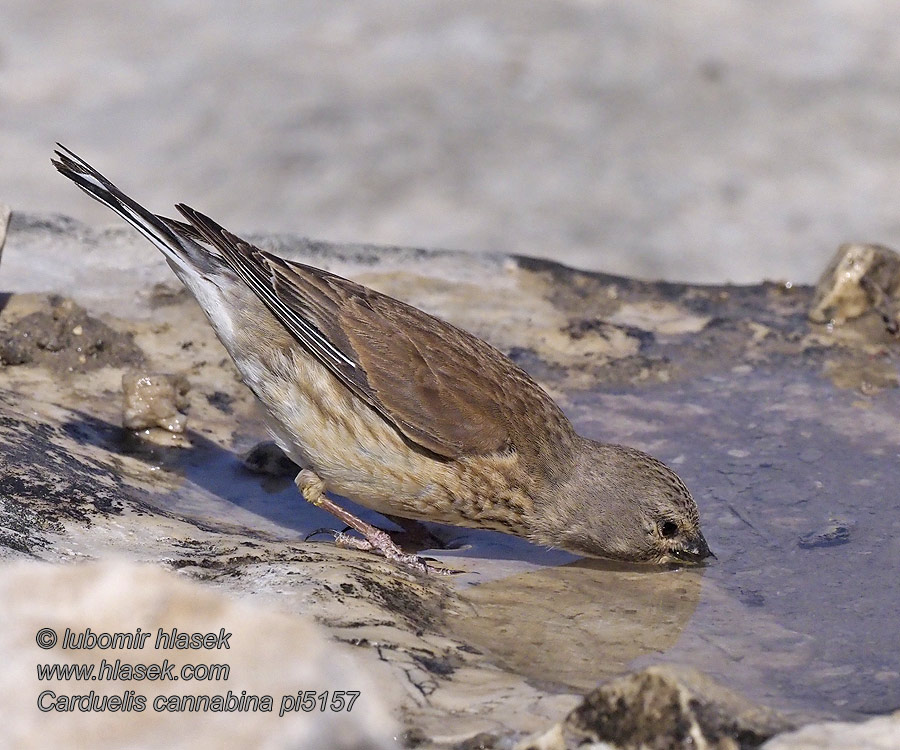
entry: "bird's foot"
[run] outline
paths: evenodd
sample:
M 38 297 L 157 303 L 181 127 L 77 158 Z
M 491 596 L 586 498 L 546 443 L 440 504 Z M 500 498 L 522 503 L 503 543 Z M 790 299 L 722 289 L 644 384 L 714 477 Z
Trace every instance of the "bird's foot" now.
M 447 569 L 437 568 L 429 566 L 423 557 L 405 553 L 393 542 L 387 533 L 358 518 L 348 511 L 342 508 L 326 496 L 324 482 L 312 470 L 304 469 L 297 475 L 295 482 L 306 500 L 312 504 L 329 512 L 361 535 L 362 539 L 347 536 L 344 532 L 335 532 L 335 540 L 339 546 L 345 546 L 364 551 L 378 552 L 387 559 L 421 573 L 433 572 L 444 575 L 460 572 Z
M 427 560 L 420 556 L 403 552 L 393 541 L 387 533 L 379 529 L 374 529 L 374 533 L 370 533 L 362 538 L 352 536 L 344 532 L 335 532 L 334 538 L 336 546 L 380 554 L 388 560 L 421 573 L 434 573 L 440 575 L 449 575 L 461 572 L 454 570 L 429 565 Z

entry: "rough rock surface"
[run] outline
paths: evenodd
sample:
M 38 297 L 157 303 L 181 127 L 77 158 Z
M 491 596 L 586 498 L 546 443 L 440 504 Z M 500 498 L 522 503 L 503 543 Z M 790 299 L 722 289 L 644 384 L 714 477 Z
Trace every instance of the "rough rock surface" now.
M 900 745 L 900 711 L 888 716 L 878 717 L 861 723 L 827 722 L 807 726 L 793 732 L 786 733 L 771 740 L 763 746 L 763 750 L 848 750 L 852 748 L 862 750 L 896 750 Z
M 5 326 L 0 335 L 0 363 L 9 366 L 32 364 L 42 365 L 61 374 L 78 371 L 85 372 L 103 367 L 142 364 L 144 355 L 128 333 L 120 333 L 88 313 L 71 299 L 51 295 L 48 301 L 18 298 L 9 314 L 15 317 L 15 327 Z M 33 307 L 33 312 L 26 313 L 29 302 Z
M 621 750 L 752 750 L 775 734 L 790 729 L 791 725 L 775 712 L 755 706 L 695 671 L 668 667 L 653 667 L 609 683 L 589 693 L 584 700 L 563 722 L 540 737 L 521 743 L 515 750 L 575 750 L 588 744 L 605 742 Z
M 34 356 L 0 366 L 0 555 L 62 563 L 119 556 L 168 568 L 236 598 L 315 618 L 333 638 L 351 645 L 363 671 L 375 670 L 390 711 L 405 726 L 404 743 L 423 747 L 506 746 L 559 722 L 597 684 L 658 661 L 684 661 L 755 701 L 786 711 L 794 724 L 891 712 L 900 702 L 895 615 L 900 596 L 892 571 L 896 553 L 895 447 L 900 441 L 897 396 L 897 343 L 875 310 L 834 329 L 807 321 L 813 289 L 769 283 L 746 288 L 656 284 L 574 270 L 535 259 L 363 246 L 336 246 L 288 237 L 258 237 L 267 248 L 359 280 L 447 318 L 494 343 L 535 376 L 559 401 L 581 431 L 592 437 L 635 444 L 676 465 L 698 497 L 705 530 L 719 559 L 706 569 L 639 570 L 547 552 L 502 535 L 433 527 L 444 548 L 426 552 L 463 573 L 449 581 L 418 578 L 371 556 L 305 537 L 335 521 L 301 502 L 285 469 L 255 453 L 249 471 L 240 458 L 267 436 L 261 416 L 198 307 L 181 289 L 154 248 L 125 228 L 94 230 L 67 219 L 15 213 L 0 270 L 0 332 L 13 339 L 41 314 L 49 326 L 63 297 L 80 322 L 60 327 L 62 346 L 31 349 Z M 187 448 L 149 444 L 121 428 L 121 379 L 136 355 L 147 372 L 175 372 L 189 378 Z M 76 367 L 69 358 L 76 326 L 108 326 L 129 355 Z M 867 639 L 854 639 L 859 623 L 854 611 L 866 612 Z
M 861 316 L 873 309 L 881 315 L 888 331 L 895 334 L 900 330 L 900 320 L 897 307 L 900 302 L 900 255 L 892 249 L 880 245 L 848 243 L 840 246 L 817 284 L 809 315 L 814 322 L 838 325 Z

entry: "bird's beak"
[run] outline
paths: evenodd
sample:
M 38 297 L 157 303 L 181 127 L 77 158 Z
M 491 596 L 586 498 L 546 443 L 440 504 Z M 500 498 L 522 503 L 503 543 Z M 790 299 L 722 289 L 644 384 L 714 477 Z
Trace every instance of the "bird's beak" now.
M 710 550 L 706 541 L 702 534 L 698 534 L 698 537 L 690 542 L 683 548 L 672 553 L 679 561 L 684 561 L 698 563 L 709 557 L 716 558 L 715 554 Z

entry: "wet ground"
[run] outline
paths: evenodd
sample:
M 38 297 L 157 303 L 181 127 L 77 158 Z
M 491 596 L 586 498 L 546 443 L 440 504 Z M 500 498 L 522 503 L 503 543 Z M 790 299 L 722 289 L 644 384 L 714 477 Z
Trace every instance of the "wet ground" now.
M 446 549 L 425 551 L 462 573 L 449 580 L 412 582 L 388 569 L 386 579 L 371 576 L 367 555 L 335 552 L 325 535 L 303 543 L 310 532 L 338 526 L 331 516 L 302 502 L 289 477 L 249 471 L 241 457 L 266 436 L 260 415 L 195 305 L 178 292 L 161 263 L 122 234 L 27 220 L 12 229 L 5 259 L 8 296 L 0 321 L 6 336 L 32 325 L 55 326 L 58 301 L 36 293 L 33 269 L 52 258 L 75 258 L 85 244 L 87 270 L 110 262 L 116 285 L 93 273 L 81 289 L 59 288 L 87 308 L 75 313 L 81 330 L 102 331 L 95 318 L 127 338 L 124 358 L 95 369 L 75 366 L 69 351 L 81 338 L 59 334 L 59 368 L 45 345 L 32 358 L 0 367 L 0 440 L 19 451 L 2 499 L 16 504 L 4 542 L 7 554 L 101 557 L 113 549 L 175 567 L 244 595 L 265 591 L 282 605 L 309 607 L 342 638 L 364 650 L 389 648 L 418 666 L 406 719 L 430 733 L 517 726 L 540 704 L 544 716 L 557 715 L 597 682 L 648 664 L 668 661 L 691 665 L 750 698 L 803 719 L 825 716 L 857 719 L 900 707 L 900 587 L 896 574 L 900 551 L 900 409 L 897 386 L 898 345 L 873 316 L 834 331 L 805 321 L 811 289 L 768 284 L 751 287 L 704 287 L 645 283 L 579 272 L 542 262 L 489 256 L 475 261 L 448 254 L 319 246 L 280 238 L 280 249 L 396 294 L 476 331 L 505 350 L 549 388 L 585 436 L 644 448 L 676 468 L 698 499 L 704 532 L 717 558 L 704 568 L 650 569 L 583 560 L 499 534 L 432 525 Z M 151 444 L 121 429 L 121 376 L 139 361 L 149 370 L 185 374 L 192 385 L 185 443 L 178 447 Z M 360 590 L 413 629 L 386 638 L 384 622 L 353 614 Z M 72 284 L 85 280 L 85 264 L 75 263 Z M 474 664 L 501 670 L 474 673 Z

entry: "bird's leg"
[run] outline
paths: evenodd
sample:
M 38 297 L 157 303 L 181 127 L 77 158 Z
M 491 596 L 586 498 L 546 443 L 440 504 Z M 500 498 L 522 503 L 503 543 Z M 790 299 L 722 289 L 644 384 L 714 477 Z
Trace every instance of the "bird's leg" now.
M 392 541 L 387 533 L 358 518 L 329 499 L 325 493 L 325 485 L 321 478 L 308 468 L 298 472 L 295 483 L 305 499 L 312 504 L 329 512 L 350 527 L 362 535 L 365 539 L 359 540 L 341 533 L 335 535 L 336 543 L 365 551 L 378 551 L 387 559 L 413 568 L 420 572 L 436 571 L 443 572 L 441 569 L 429 568 L 424 559 L 416 555 L 406 554 Z

